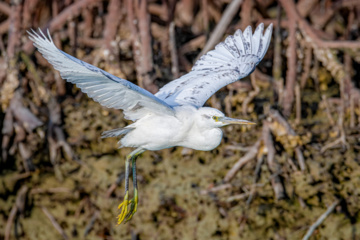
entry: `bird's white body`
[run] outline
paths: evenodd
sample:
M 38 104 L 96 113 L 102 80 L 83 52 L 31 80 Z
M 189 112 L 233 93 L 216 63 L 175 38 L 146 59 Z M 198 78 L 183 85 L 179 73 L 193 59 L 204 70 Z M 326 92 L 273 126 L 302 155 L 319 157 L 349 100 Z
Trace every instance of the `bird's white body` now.
M 219 89 L 248 75 L 253 72 L 256 66 L 264 56 L 270 43 L 272 28 L 271 24 L 263 33 L 264 27 L 261 23 L 253 34 L 250 26 L 246 28 L 244 32 L 237 30 L 234 35 L 228 36 L 225 41 L 218 44 L 215 49 L 202 56 L 195 64 L 191 72 L 167 84 L 154 95 L 130 82 L 112 75 L 96 67 L 71 56 L 56 48 L 48 32 L 48 39 L 40 30 L 41 36 L 34 32 L 30 33 L 30 39 L 34 41 L 34 44 L 43 55 L 60 73 L 63 78 L 75 84 L 96 101 L 107 108 L 123 109 L 125 117 L 135 122 L 123 129 L 116 129 L 104 132 L 102 137 L 116 137 L 124 135 L 120 142 L 122 146 L 139 148 L 145 150 L 158 150 L 175 146 L 181 146 L 201 150 L 212 150 L 220 144 L 223 132 L 218 128 L 232 123 L 241 124 L 250 124 L 246 121 L 227 118 L 217 109 L 202 107 L 208 98 Z
M 202 56 L 195 64 L 191 72 L 167 84 L 154 95 L 130 82 L 112 75 L 96 67 L 71 56 L 57 48 L 54 44 L 49 33 L 47 38 L 40 30 L 41 36 L 35 32 L 29 34 L 34 44 L 47 60 L 59 71 L 62 78 L 77 85 L 82 91 L 105 107 L 124 110 L 124 117 L 135 122 L 125 128 L 109 130 L 103 133 L 103 137 L 116 137 L 124 135 L 120 142 L 122 146 L 137 148 L 126 157 L 125 172 L 125 194 L 123 203 L 118 206 L 122 209 L 117 223 L 130 220 L 136 210 L 138 201 L 137 192 L 136 169 L 136 157 L 146 150 L 159 150 L 176 146 L 181 146 L 205 151 L 215 149 L 220 143 L 223 135 L 220 127 L 230 124 L 251 124 L 249 121 L 225 117 L 223 113 L 216 109 L 206 107 L 202 107 L 209 97 L 221 88 L 252 73 L 265 54 L 270 42 L 272 30 L 272 24 L 267 28 L 263 35 L 264 25 L 260 23 L 253 34 L 250 26 L 246 28 L 244 32 L 237 30 L 234 35 L 228 36 L 225 41 L 218 44 L 215 49 Z M 134 198 L 129 201 L 128 189 L 130 160 L 132 160 L 134 192 Z
M 158 150 L 178 146 L 186 147 L 205 151 L 212 150 L 220 144 L 223 135 L 221 129 L 218 128 L 224 124 L 214 122 L 211 116 L 225 116 L 219 110 L 205 107 L 199 109 L 189 105 L 190 106 L 179 106 L 174 108 L 175 114 L 174 116 L 160 116 L 153 114 L 149 114 L 127 127 L 133 129 L 120 140 L 122 146 L 127 147 L 134 147 L 149 150 Z M 208 124 L 212 122 L 214 124 Z

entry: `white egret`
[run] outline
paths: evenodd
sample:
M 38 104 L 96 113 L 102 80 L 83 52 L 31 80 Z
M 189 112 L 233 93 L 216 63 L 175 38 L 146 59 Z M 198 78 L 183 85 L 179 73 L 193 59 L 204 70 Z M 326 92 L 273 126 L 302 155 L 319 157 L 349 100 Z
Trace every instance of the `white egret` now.
M 260 23 L 253 35 L 250 25 L 243 31 L 237 30 L 234 35 L 228 36 L 225 41 L 218 44 L 215 49 L 202 56 L 195 64 L 191 72 L 165 85 L 154 95 L 128 81 L 112 75 L 98 68 L 71 56 L 57 48 L 54 44 L 49 33 L 47 37 L 40 31 L 40 35 L 33 30 L 29 37 L 42 55 L 59 71 L 62 78 L 74 84 L 95 101 L 108 108 L 122 109 L 126 118 L 135 122 L 125 127 L 104 132 L 102 138 L 123 136 L 119 142 L 123 147 L 137 148 L 126 157 L 125 172 L 125 194 L 123 202 L 119 205 L 120 213 L 118 217 L 118 223 L 129 221 L 137 210 L 138 198 L 136 175 L 136 158 L 146 150 L 158 150 L 177 146 L 181 146 L 198 150 L 208 151 L 214 149 L 220 144 L 223 132 L 219 128 L 231 124 L 254 124 L 250 121 L 225 117 L 223 113 L 216 109 L 203 106 L 207 99 L 219 89 L 252 73 L 267 51 L 271 39 L 272 25 L 268 27 L 264 33 L 264 25 Z M 130 161 L 132 165 L 134 191 L 133 198 L 129 200 L 129 183 Z

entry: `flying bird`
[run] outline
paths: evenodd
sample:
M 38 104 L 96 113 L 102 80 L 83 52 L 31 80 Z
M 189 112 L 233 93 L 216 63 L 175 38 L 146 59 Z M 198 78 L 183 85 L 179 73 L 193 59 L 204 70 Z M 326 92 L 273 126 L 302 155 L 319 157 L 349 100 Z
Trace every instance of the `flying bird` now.
M 118 224 L 129 221 L 137 211 L 138 199 L 138 194 L 136 172 L 136 158 L 146 150 L 159 150 L 176 146 L 180 146 L 205 151 L 212 150 L 220 144 L 223 134 L 220 128 L 230 124 L 254 124 L 246 120 L 228 118 L 219 110 L 208 107 L 202 107 L 208 98 L 221 88 L 249 75 L 263 58 L 269 46 L 272 32 L 272 24 L 264 31 L 264 26 L 261 22 L 253 33 L 249 25 L 244 32 L 237 30 L 234 35 L 228 36 L 225 41 L 216 45 L 215 49 L 208 52 L 197 61 L 189 73 L 165 85 L 155 95 L 126 80 L 114 76 L 107 72 L 80 60 L 58 49 L 54 44 L 48 31 L 47 38 L 39 28 L 39 34 L 32 30 L 29 34 L 29 38 L 33 41 L 34 45 L 43 56 L 55 69 L 59 71 L 62 78 L 74 84 L 95 101 L 108 108 L 123 109 L 124 117 L 135 122 L 125 127 L 103 132 L 102 138 L 123 136 L 118 142 L 123 147 L 137 148 L 128 155 L 125 162 L 125 194 L 123 202 L 119 205 L 120 213 L 118 217 Z M 131 200 L 129 196 L 129 181 L 130 167 L 132 167 L 134 193 Z

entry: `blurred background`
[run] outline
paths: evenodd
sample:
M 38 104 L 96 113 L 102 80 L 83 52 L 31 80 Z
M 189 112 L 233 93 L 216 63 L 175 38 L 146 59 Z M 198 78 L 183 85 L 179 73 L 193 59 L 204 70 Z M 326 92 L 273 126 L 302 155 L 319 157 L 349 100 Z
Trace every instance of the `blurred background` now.
M 360 3 L 355 0 L 178 0 L 1 0 L 0 5 L 0 127 L 1 131 L 0 180 L 0 239 L 247 239 L 330 239 L 360 239 L 360 90 Z M 94 102 L 73 85 L 66 83 L 33 46 L 26 33 L 30 29 L 49 29 L 56 46 L 71 55 L 139 85 L 154 93 L 163 85 L 190 71 L 196 59 L 230 34 L 249 25 L 254 28 L 262 21 L 265 25 L 274 24 L 273 38 L 266 56 L 251 76 L 221 89 L 205 104 L 220 109 L 228 116 L 252 120 L 258 124 L 252 127 L 230 126 L 223 128 L 224 138 L 220 146 L 212 151 L 204 152 L 178 147 L 155 152 L 146 152 L 138 159 L 139 203 L 138 211 L 130 222 L 116 227 L 117 207 L 124 195 L 124 158 L 132 149 L 117 149 L 117 139 L 100 139 L 101 132 L 129 124 L 119 110 L 107 109 Z

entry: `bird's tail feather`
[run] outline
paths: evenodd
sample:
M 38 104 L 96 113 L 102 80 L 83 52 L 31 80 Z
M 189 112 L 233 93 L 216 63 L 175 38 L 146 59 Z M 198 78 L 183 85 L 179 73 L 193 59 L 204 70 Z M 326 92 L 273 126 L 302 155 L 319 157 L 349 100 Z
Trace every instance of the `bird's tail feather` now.
M 118 129 L 114 129 L 106 131 L 105 131 L 101 134 L 101 138 L 116 137 L 121 136 L 119 135 L 124 135 L 128 133 L 134 129 L 135 128 L 116 128 Z

